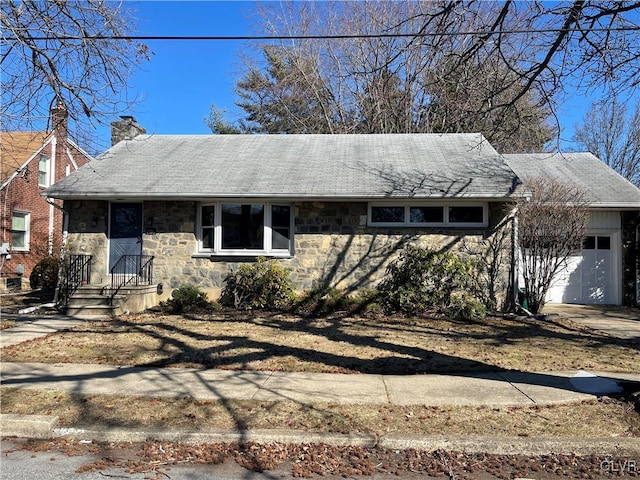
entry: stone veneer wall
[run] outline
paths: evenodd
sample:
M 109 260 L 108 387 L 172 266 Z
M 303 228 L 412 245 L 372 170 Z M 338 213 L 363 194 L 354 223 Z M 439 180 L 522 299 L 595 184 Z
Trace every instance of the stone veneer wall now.
M 490 223 L 488 228 L 475 229 L 465 228 L 413 228 L 367 227 L 367 202 L 344 203 L 314 202 L 295 204 L 295 255 L 288 264 L 295 282 L 303 290 L 321 286 L 334 286 L 343 289 L 374 288 L 385 273 L 388 263 L 393 260 L 406 243 L 414 243 L 440 250 L 456 252 L 463 256 L 476 256 L 480 254 L 488 261 L 495 260 L 497 273 L 493 286 L 500 308 L 504 308 L 508 301 L 511 279 L 512 256 L 511 252 L 512 226 L 509 215 L 510 208 L 504 204 L 492 204 L 489 211 Z M 499 257 L 495 258 L 490 252 L 490 246 L 499 246 Z
M 69 214 L 69 222 L 66 251 L 69 254 L 77 254 L 92 255 L 92 284 L 101 284 L 106 281 L 107 275 L 108 247 L 107 235 L 108 227 L 108 201 L 84 201 L 75 201 L 65 202 L 65 208 Z
M 415 242 L 435 248 L 460 252 L 464 255 L 476 254 L 487 249 L 491 240 L 501 239 L 502 258 L 498 259 L 500 272 L 495 287 L 500 304 L 506 300 L 510 283 L 511 249 L 511 223 L 508 218 L 507 206 L 503 204 L 492 204 L 489 211 L 490 225 L 487 229 L 397 228 L 367 227 L 367 202 L 298 202 L 294 204 L 295 226 L 295 249 L 293 257 L 277 260 L 291 271 L 291 278 L 300 291 L 322 286 L 334 286 L 343 289 L 374 288 L 384 273 L 388 264 L 406 242 Z M 184 283 L 198 286 L 209 293 L 210 298 L 217 298 L 223 285 L 223 279 L 230 270 L 251 259 L 244 258 L 196 256 L 196 234 L 197 202 L 151 201 L 143 204 L 144 229 L 143 242 L 143 254 L 154 255 L 154 280 L 165 285 L 165 297 L 174 289 Z M 92 253 L 101 272 L 106 270 L 105 264 L 107 257 L 106 224 L 101 220 L 106 218 L 106 202 L 84 202 L 85 206 L 72 213 L 73 235 L 70 228 L 69 244 L 71 253 Z M 94 218 L 101 218 L 96 227 L 90 227 Z

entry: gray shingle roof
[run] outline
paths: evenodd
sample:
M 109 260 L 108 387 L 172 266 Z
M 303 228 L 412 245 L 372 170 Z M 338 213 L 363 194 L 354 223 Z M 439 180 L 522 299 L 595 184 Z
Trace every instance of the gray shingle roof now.
M 511 193 L 514 175 L 503 159 L 481 134 L 389 134 L 383 135 L 145 135 L 117 144 L 92 162 L 47 190 L 45 194 L 58 198 L 178 198 L 253 197 L 346 199 L 432 197 L 504 198 Z
M 640 190 L 627 180 L 590 153 L 562 153 L 550 154 L 540 153 L 538 154 L 513 154 L 503 155 L 507 163 L 519 178 L 523 181 L 536 177 L 548 177 L 569 183 L 583 190 L 592 207 L 640 208 Z

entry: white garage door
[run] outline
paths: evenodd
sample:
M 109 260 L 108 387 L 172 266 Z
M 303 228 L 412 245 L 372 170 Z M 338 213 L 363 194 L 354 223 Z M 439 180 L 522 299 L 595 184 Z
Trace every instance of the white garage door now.
M 547 303 L 607 304 L 619 304 L 619 288 L 617 278 L 617 250 L 615 246 L 616 235 L 603 235 L 599 234 L 586 237 L 583 249 L 580 254 L 570 258 L 568 264 L 556 277 L 552 283 L 547 296 Z

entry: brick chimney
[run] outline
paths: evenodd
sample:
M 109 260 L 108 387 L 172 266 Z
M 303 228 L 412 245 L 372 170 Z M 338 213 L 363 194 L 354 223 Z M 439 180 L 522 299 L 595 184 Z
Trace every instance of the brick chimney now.
M 130 116 L 122 116 L 120 121 L 111 122 L 111 146 L 115 145 L 123 140 L 130 140 L 141 134 L 145 134 L 146 130 L 138 124 L 134 117 Z
M 51 131 L 55 133 L 56 137 L 60 140 L 66 139 L 68 134 L 68 113 L 66 108 L 63 102 L 59 101 L 55 107 L 51 109 Z

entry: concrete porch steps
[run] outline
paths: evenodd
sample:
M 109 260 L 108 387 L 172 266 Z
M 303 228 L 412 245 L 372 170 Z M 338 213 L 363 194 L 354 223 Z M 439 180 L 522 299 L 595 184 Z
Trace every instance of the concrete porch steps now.
M 121 288 L 110 305 L 110 283 L 101 285 L 83 285 L 72 295 L 64 312 L 69 316 L 79 318 L 113 318 L 126 312 L 139 312 L 157 304 L 157 285 L 149 285 L 127 286 Z
M 64 311 L 66 315 L 79 318 L 111 318 L 122 312 L 121 304 L 125 297 L 122 295 L 116 295 L 111 305 L 108 285 L 86 285 L 79 288 L 71 297 Z
M 83 305 L 79 306 L 69 305 L 63 310 L 65 314 L 71 317 L 78 318 L 112 318 L 116 316 L 117 307 L 114 305 Z

